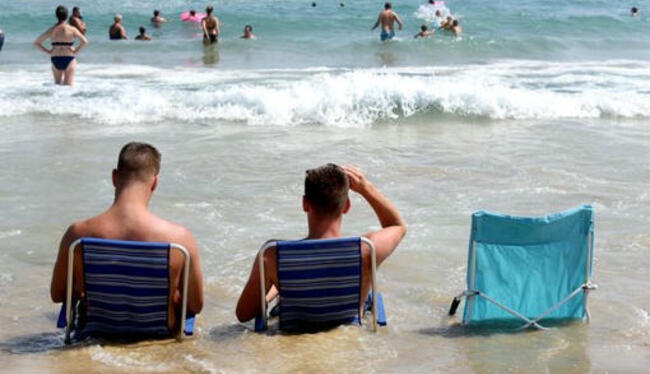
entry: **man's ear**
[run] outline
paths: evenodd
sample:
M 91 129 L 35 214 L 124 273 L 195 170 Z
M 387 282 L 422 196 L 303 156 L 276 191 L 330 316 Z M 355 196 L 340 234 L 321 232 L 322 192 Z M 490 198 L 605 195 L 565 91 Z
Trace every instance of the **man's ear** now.
M 303 211 L 307 213 L 312 210 L 310 204 L 305 195 L 303 195 L 302 199 L 302 203 Z
M 117 187 L 118 181 L 118 176 L 117 169 L 113 169 L 112 172 L 112 183 L 114 187 Z
M 345 214 L 350 210 L 351 206 L 351 202 L 349 198 L 350 197 L 348 197 L 342 211 L 342 214 Z
M 151 190 L 152 192 L 156 190 L 159 181 L 159 177 L 160 176 L 156 175 L 153 180 L 152 187 L 151 185 Z

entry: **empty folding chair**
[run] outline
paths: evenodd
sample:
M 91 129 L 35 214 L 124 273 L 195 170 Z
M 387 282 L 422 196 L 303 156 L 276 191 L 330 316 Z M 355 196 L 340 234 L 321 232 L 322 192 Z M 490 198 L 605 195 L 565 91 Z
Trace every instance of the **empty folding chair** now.
M 592 283 L 593 247 L 594 224 L 592 206 L 586 205 L 566 211 L 538 218 L 516 217 L 482 211 L 473 213 L 467 265 L 467 289 L 453 299 L 449 314 L 454 315 L 461 299 L 466 298 L 463 319 L 464 325 L 523 322 L 523 328 L 530 327 L 543 328 L 541 322 L 589 318 L 587 299 L 589 291 L 598 287 Z

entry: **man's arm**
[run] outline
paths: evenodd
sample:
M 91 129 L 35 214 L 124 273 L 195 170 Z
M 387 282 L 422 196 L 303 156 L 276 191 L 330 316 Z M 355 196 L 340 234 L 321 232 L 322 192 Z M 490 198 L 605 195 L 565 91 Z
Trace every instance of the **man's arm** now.
M 64 302 L 66 297 L 67 275 L 68 270 L 67 267 L 69 246 L 71 245 L 73 241 L 79 238 L 76 228 L 76 224 L 73 224 L 67 229 L 60 242 L 58 253 L 54 267 L 52 276 L 50 293 L 51 292 L 51 300 L 56 303 Z
M 216 33 L 219 37 L 220 35 L 220 23 L 218 18 L 216 17 L 215 16 L 216 26 Z
M 188 229 L 184 235 L 186 239 L 182 242 L 187 243 L 186 248 L 190 255 L 190 268 L 188 284 L 188 301 L 187 306 L 189 311 L 195 314 L 200 313 L 203 307 L 204 302 L 203 283 L 203 278 L 198 247 L 195 239 Z M 182 291 L 182 282 L 179 286 L 179 291 Z
M 375 246 L 377 267 L 387 258 L 388 258 L 403 238 L 407 230 L 407 226 L 401 215 L 394 205 L 369 182 L 358 168 L 351 166 L 343 166 L 344 169 L 349 178 L 351 190 L 360 194 L 369 204 L 373 209 L 383 229 L 374 232 L 370 232 L 364 235 L 372 241 Z
M 201 26 L 203 31 L 203 34 L 204 38 L 209 38 L 209 36 L 207 30 L 207 25 L 206 27 L 207 22 L 207 18 L 204 17 L 201 22 Z
M 398 13 L 393 13 L 395 17 L 395 21 L 397 22 L 399 26 L 399 30 L 402 30 L 403 26 L 403 24 L 400 18 L 397 14 Z
M 255 256 L 254 262 L 247 282 L 241 294 L 236 307 L 236 316 L 240 322 L 247 322 L 262 314 L 260 302 L 261 298 L 260 293 L 259 261 L 257 256 Z M 277 296 L 277 289 L 275 288 L 274 279 L 277 279 L 277 268 L 273 260 L 275 257 L 275 249 L 271 248 L 265 252 L 264 262 L 265 270 L 265 283 L 267 295 L 267 302 Z
M 375 30 L 379 25 L 381 21 L 381 13 L 380 13 L 377 18 L 377 20 L 373 27 L 372 26 L 371 31 Z

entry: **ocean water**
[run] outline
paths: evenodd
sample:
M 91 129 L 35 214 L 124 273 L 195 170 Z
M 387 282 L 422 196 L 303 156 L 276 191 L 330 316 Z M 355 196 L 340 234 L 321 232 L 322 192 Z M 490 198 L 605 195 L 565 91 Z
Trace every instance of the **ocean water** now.
M 650 11 L 639 1 L 640 17 L 629 17 L 629 3 L 617 1 L 448 0 L 445 5 L 460 19 L 464 32 L 460 39 L 441 32 L 426 41 L 411 38 L 428 16 L 417 1 L 393 2 L 406 25 L 395 41 L 383 44 L 371 29 L 383 1 L 321 1 L 312 9 L 310 1 L 228 0 L 213 4 L 222 22 L 223 38 L 217 47 L 203 48 L 198 27 L 179 22 L 180 11 L 205 8 L 206 3 L 195 1 L 77 1 L 88 24 L 90 46 L 80 54 L 75 88 L 53 86 L 48 58 L 30 44 L 54 20 L 51 0 L 0 1 L 0 27 L 6 34 L 0 64 L 0 372 L 68 373 L 94 371 L 113 373 L 168 372 L 204 373 L 279 372 L 411 372 L 642 373 L 650 366 L 650 279 L 650 192 Z M 154 212 L 190 227 L 199 242 L 206 284 L 206 306 L 198 321 L 198 335 L 182 343 L 146 342 L 127 346 L 95 341 L 67 348 L 54 324 L 58 307 L 49 301 L 49 282 L 60 236 L 71 222 L 96 214 L 111 203 L 110 173 L 121 145 L 132 140 L 150 141 L 163 152 L 161 185 L 150 206 Z M 250 324 L 237 324 L 233 309 L 259 245 L 271 237 L 299 238 L 307 231 L 300 204 L 303 170 L 327 162 L 356 164 L 399 207 L 410 226 L 406 239 L 379 271 L 379 285 L 385 297 L 389 326 L 374 334 L 368 328 L 342 327 L 325 333 L 296 336 L 252 333 Z M 474 333 L 458 326 L 459 319 L 445 316 L 451 298 L 463 288 L 471 212 L 480 208 L 521 215 L 541 215 L 585 203 L 592 203 L 596 211 L 595 280 L 601 287 L 589 297 L 593 320 L 547 331 Z M 378 226 L 369 206 L 353 195 L 353 207 L 344 224 L 346 234 L 356 235 Z M 116 11 L 122 13 L 130 38 L 144 24 L 154 39 L 151 43 L 107 41 L 107 30 Z M 158 29 L 147 24 L 156 6 L 171 22 Z M 239 40 L 245 24 L 252 24 L 259 41 Z

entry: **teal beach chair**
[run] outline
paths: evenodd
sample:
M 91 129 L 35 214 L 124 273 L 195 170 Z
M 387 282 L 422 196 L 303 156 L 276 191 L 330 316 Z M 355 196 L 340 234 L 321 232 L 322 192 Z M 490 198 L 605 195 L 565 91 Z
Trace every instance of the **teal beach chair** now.
M 186 335 L 192 335 L 194 328 L 194 316 L 187 317 L 187 300 L 190 259 L 189 253 L 183 246 L 176 244 L 126 241 L 89 238 L 81 238 L 71 244 L 68 253 L 68 264 L 66 300 L 62 307 L 57 326 L 65 329 L 65 343 L 70 344 L 73 327 L 78 339 L 90 336 L 131 337 L 159 337 L 172 336 L 168 326 L 169 300 L 169 256 L 171 250 L 178 250 L 184 257 L 182 293 L 181 324 Z M 85 310 L 84 320 L 75 322 L 72 295 L 74 260 L 74 252 L 76 248 L 82 251 L 83 270 L 85 297 L 80 303 L 79 307 Z
M 275 247 L 277 252 L 279 300 L 277 310 L 280 330 L 291 332 L 315 331 L 329 328 L 343 324 L 356 323 L 360 324 L 363 311 L 371 310 L 373 328 L 375 332 L 378 324 L 385 325 L 386 321 L 382 298 L 377 289 L 375 247 L 369 239 L 361 237 L 325 240 L 271 241 L 262 246 L 258 255 L 260 278 L 262 317 L 256 318 L 255 325 L 256 332 L 267 330 L 267 320 L 266 293 L 263 258 L 266 250 Z M 363 242 L 370 248 L 372 289 L 364 308 L 360 308 L 362 299 L 361 288 L 362 265 L 361 248 Z
M 469 325 L 509 323 L 523 321 L 523 328 L 532 327 L 543 329 L 541 321 L 562 321 L 589 318 L 587 299 L 589 291 L 598 287 L 591 282 L 593 271 L 593 240 L 594 224 L 592 206 L 586 205 L 563 212 L 536 218 L 516 217 L 482 211 L 473 213 L 467 265 L 467 289 L 453 299 L 449 314 L 454 315 L 462 299 L 466 298 L 462 324 Z

